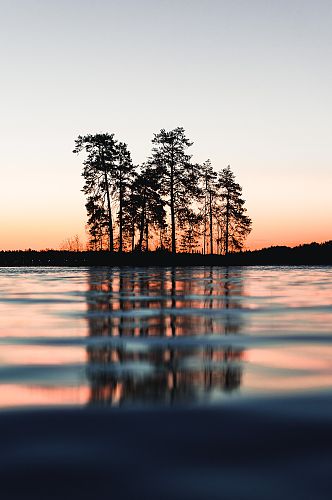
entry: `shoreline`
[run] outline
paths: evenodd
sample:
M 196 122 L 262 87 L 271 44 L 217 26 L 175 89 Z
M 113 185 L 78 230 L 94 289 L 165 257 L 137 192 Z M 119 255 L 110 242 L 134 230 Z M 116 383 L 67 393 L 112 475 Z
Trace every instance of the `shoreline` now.
M 107 251 L 76 251 L 54 250 L 43 250 L 39 251 L 29 250 L 0 251 L 0 267 L 106 267 L 195 267 L 262 266 L 303 266 L 332 265 L 332 241 L 324 243 L 311 243 L 292 248 L 283 246 L 271 247 L 259 250 L 231 253 L 227 255 L 205 255 L 198 253 L 179 253 L 174 255 L 165 251 L 111 253 Z

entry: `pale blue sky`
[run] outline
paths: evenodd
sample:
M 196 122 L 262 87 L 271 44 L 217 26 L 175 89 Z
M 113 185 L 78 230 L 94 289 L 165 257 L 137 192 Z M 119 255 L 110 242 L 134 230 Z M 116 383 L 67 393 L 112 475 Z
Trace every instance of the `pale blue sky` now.
M 76 135 L 89 132 L 109 131 L 128 143 L 135 163 L 142 162 L 149 153 L 153 133 L 163 128 L 184 127 L 194 144 L 192 151 L 196 162 L 210 159 L 218 170 L 230 163 L 244 191 L 248 212 L 255 224 L 250 243 L 254 247 L 277 242 L 292 244 L 304 241 L 331 239 L 332 197 L 330 193 L 332 177 L 331 133 L 332 129 L 332 1 L 268 0 L 227 1 L 221 0 L 148 0 L 96 1 L 0 0 L 1 91 L 0 96 L 1 126 L 0 156 L 1 182 L 0 211 L 1 215 L 0 248 L 57 247 L 63 239 L 76 233 L 84 234 L 85 214 L 80 161 L 71 153 Z

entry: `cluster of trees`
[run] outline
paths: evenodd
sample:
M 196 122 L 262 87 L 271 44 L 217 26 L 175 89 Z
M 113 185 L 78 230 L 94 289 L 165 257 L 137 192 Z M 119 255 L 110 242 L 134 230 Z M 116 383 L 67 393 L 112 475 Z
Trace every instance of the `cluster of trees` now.
M 86 206 L 88 218 L 89 246 L 90 250 L 131 251 L 148 251 L 152 244 L 157 248 L 171 251 L 196 252 L 225 254 L 242 249 L 245 239 L 251 230 L 251 220 L 246 214 L 241 186 L 236 181 L 230 165 L 219 172 L 215 171 L 209 160 L 200 165 L 192 161 L 192 156 L 187 152 L 193 143 L 189 141 L 183 128 L 178 127 L 170 131 L 162 130 L 153 136 L 151 156 L 140 166 L 134 165 L 127 145 L 116 140 L 113 134 L 108 133 L 79 136 L 75 142 L 74 154 L 85 152 L 82 174 L 85 180 L 83 191 L 87 198 Z

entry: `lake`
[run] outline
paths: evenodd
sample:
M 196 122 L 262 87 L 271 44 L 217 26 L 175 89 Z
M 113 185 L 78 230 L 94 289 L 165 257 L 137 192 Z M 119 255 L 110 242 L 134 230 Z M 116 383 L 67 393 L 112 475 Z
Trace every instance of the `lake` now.
M 1 409 L 52 406 L 118 406 L 139 407 L 148 405 L 175 406 L 203 405 L 213 407 L 244 399 L 326 393 L 332 386 L 332 267 L 323 267 L 143 268 L 0 268 L 0 405 Z

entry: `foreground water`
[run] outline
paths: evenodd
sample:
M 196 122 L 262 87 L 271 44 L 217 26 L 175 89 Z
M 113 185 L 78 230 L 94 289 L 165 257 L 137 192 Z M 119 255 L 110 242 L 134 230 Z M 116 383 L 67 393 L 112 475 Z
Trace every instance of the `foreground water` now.
M 95 268 L 91 269 L 49 268 L 0 268 L 0 407 L 59 405 L 133 405 L 156 404 L 169 405 L 201 403 L 215 405 L 229 399 L 276 394 L 315 394 L 332 388 L 332 267 L 282 268 L 265 267 L 243 268 Z

